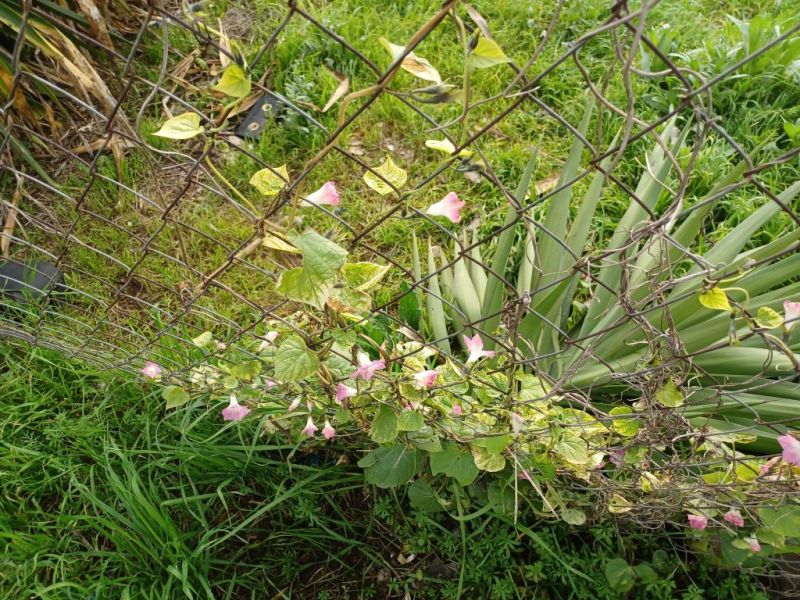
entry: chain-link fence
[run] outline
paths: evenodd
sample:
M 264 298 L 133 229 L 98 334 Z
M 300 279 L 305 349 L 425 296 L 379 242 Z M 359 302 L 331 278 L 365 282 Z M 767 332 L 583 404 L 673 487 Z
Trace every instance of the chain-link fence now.
M 772 462 L 739 480 L 729 474 L 747 468 L 736 447 L 775 454 L 775 439 L 796 426 L 798 356 L 791 301 L 800 300 L 795 169 L 800 147 L 773 143 L 769 150 L 733 136 L 714 94 L 783 51 L 797 42 L 800 22 L 743 51 L 711 76 L 696 71 L 654 35 L 646 16 L 659 3 L 611 3 L 594 27 L 578 34 L 562 23 L 563 0 L 548 8 L 549 19 L 526 42 L 526 62 L 495 61 L 501 85 L 478 97 L 462 79 L 454 85 L 431 79 L 423 89 L 397 83 L 399 73 L 434 67 L 414 54 L 432 36 L 448 34 L 468 57 L 493 32 L 476 9 L 453 0 L 432 8 L 386 69 L 368 57 L 365 41 L 386 32 L 369 32 L 357 42 L 346 39 L 301 1 L 269 9 L 271 29 L 247 65 L 253 86 L 245 101 L 225 106 L 205 93 L 215 78 L 195 67 L 199 62 L 220 67 L 242 60 L 239 50 L 196 7 L 154 3 L 136 10 L 110 34 L 90 20 L 64 20 L 59 26 L 81 52 L 99 57 L 90 70 L 109 85 L 104 90 L 90 74 L 81 85 L 68 85 L 60 74 L 66 64 L 53 54 L 33 58 L 53 75 L 25 64 L 55 5 L 23 1 L 15 39 L 2 50 L 12 76 L 3 115 L 2 181 L 4 280 L 0 304 L 1 335 L 60 350 L 107 368 L 138 372 L 148 360 L 158 360 L 167 379 L 188 381 L 199 366 L 231 350 L 253 357 L 275 323 L 309 340 L 318 323 L 294 317 L 300 305 L 275 292 L 275 284 L 283 272 L 302 264 L 297 254 L 279 249 L 289 232 L 312 224 L 358 259 L 388 266 L 387 283 L 350 327 L 373 320 L 423 342 L 462 368 L 464 334 L 512 357 L 495 369 L 513 381 L 520 369 L 539 378 L 541 396 L 517 401 L 532 404 L 555 397 L 624 429 L 628 413 L 610 407 L 629 400 L 645 423 L 635 439 L 669 457 L 630 484 L 586 473 L 583 482 L 613 504 L 616 494 L 661 488 L 638 499 L 635 518 L 644 525 L 661 524 L 685 504 L 680 483 L 686 473 L 704 471 L 710 492 L 694 496 L 724 513 L 733 497 L 744 515 L 768 499 L 796 497 L 797 483 Z M 330 113 L 288 91 L 276 52 L 293 26 L 320 43 L 319 65 L 349 71 Z M 535 162 L 497 169 L 483 141 L 504 136 L 498 127 L 517 118 L 536 119 L 537 132 L 564 140 L 557 170 L 543 174 Z M 280 176 L 276 163 L 265 159 L 263 136 L 287 138 L 288 181 L 277 194 L 258 203 L 230 174 L 266 169 Z M 402 115 L 402 126 L 380 150 L 366 147 L 360 125 L 380 102 Z M 198 116 L 206 135 L 169 144 L 152 136 L 153 126 L 185 111 Z M 342 206 L 314 204 L 299 215 L 298 204 L 320 183 L 341 172 L 344 164 L 354 175 L 338 184 Z M 469 224 L 424 209 L 457 179 Z M 18 96 L 30 90 L 53 103 L 30 121 Z M 416 159 L 422 137 L 435 138 L 444 158 L 437 162 Z M 409 174 L 404 186 L 377 164 L 387 152 Z M 201 354 L 193 338 L 212 330 L 219 346 Z M 568 98 L 549 91 L 561 79 L 576 82 Z M 363 183 L 361 175 L 370 172 L 387 193 L 379 195 Z M 751 209 L 733 221 L 725 211 L 737 201 Z M 356 196 L 369 197 L 356 211 L 346 204 Z M 755 491 L 739 485 L 755 478 L 765 483 Z M 623 445 L 606 459 L 625 461 Z M 437 213 L 455 210 L 452 197 Z

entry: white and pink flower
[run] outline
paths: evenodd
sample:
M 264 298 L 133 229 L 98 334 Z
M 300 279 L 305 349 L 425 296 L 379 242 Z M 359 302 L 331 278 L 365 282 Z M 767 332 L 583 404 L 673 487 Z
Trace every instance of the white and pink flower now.
M 336 431 L 334 427 L 330 423 L 326 418 L 324 426 L 322 430 L 322 435 L 328 440 L 332 439 L 336 435 Z
M 516 434 L 520 433 L 524 423 L 524 418 L 516 412 L 512 412 L 510 416 L 511 416 L 511 421 L 512 431 Z
M 732 508 L 723 515 L 724 520 L 730 523 L 736 527 L 744 527 L 744 521 L 743 517 L 739 511 Z
M 783 461 L 792 464 L 796 466 L 800 466 L 800 441 L 799 441 L 791 435 L 785 434 L 776 438 L 783 450 L 782 457 Z
M 228 421 L 240 421 L 251 412 L 251 409 L 245 406 L 240 405 L 235 395 L 231 395 L 230 398 L 229 405 L 220 412 L 222 412 L 223 420 Z
M 707 527 L 708 523 L 708 518 L 703 515 L 699 515 L 689 514 L 688 517 L 689 524 L 691 528 L 699 530 L 703 530 Z
M 356 395 L 358 391 L 356 388 L 348 386 L 341 382 L 337 384 L 337 389 L 336 400 L 337 404 L 341 405 L 344 400 L 348 398 L 352 397 Z
M 461 219 L 461 211 L 466 203 L 459 199 L 455 192 L 450 192 L 440 201 L 433 204 L 427 209 L 426 213 L 435 216 L 441 216 L 445 217 L 454 223 L 459 223 Z
M 313 423 L 312 416 L 309 414 L 306 425 L 302 431 L 309 437 L 314 437 L 315 433 L 318 431 L 318 427 Z
M 141 371 L 145 376 L 151 379 L 155 379 L 161 376 L 162 370 L 160 366 L 156 363 L 151 361 L 147 361 Z
M 301 207 L 311 207 L 323 205 L 336 206 L 340 205 L 340 197 L 334 182 L 332 181 L 328 181 L 320 188 L 303 199 L 300 204 Z
M 481 358 L 486 357 L 491 357 L 495 356 L 495 351 L 487 351 L 483 350 L 484 344 L 480 335 L 476 333 L 471 339 L 469 336 L 464 335 L 463 340 L 469 353 L 466 363 L 469 364 L 475 362 Z
M 368 380 L 372 379 L 376 372 L 386 368 L 385 360 L 381 359 L 374 360 L 370 360 L 367 354 L 363 353 L 358 353 L 358 366 L 351 376 L 353 380 L 361 379 Z
M 785 301 L 783 305 L 784 307 L 784 319 L 786 328 L 791 330 L 800 318 L 800 301 Z
M 421 388 L 430 388 L 434 386 L 436 382 L 437 378 L 439 374 L 438 370 L 435 369 L 431 370 L 425 370 L 415 373 L 413 376 L 417 386 Z

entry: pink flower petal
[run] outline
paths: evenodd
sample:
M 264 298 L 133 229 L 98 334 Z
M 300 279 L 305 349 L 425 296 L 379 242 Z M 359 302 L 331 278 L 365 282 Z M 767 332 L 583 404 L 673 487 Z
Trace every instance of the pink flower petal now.
M 303 430 L 304 433 L 309 437 L 313 437 L 318 430 L 318 428 L 313 422 L 311 415 L 308 415 L 307 423 Z
M 297 409 L 297 408 L 300 404 L 301 400 L 300 397 L 297 397 L 289 404 L 287 408 L 287 412 L 292 412 Z
M 322 435 L 328 440 L 332 439 L 336 435 L 336 431 L 331 425 L 327 419 L 324 426 L 322 430 Z
M 146 377 L 153 379 L 160 377 L 162 370 L 158 364 L 151 361 L 147 361 L 141 371 Z
M 305 207 L 310 207 L 323 205 L 336 206 L 340 205 L 340 196 L 333 181 L 329 181 L 316 191 L 310 194 L 302 200 L 300 206 Z
M 427 210 L 427 214 L 435 216 L 442 216 L 447 218 L 454 223 L 459 223 L 461 219 L 461 210 L 466 204 L 459 199 L 455 192 L 449 192 L 442 200 L 430 206 Z
M 756 553 L 761 551 L 761 547 L 759 542 L 758 541 L 755 537 L 751 537 L 749 538 L 745 538 L 745 541 L 749 544 L 751 551 Z
M 371 361 L 367 355 L 363 353 L 358 353 L 358 361 L 359 365 L 355 371 L 351 374 L 351 378 L 354 380 L 360 379 L 369 380 L 374 376 L 377 371 L 385 369 L 386 365 L 384 359 L 380 359 Z
M 353 387 L 348 386 L 340 382 L 337 386 L 336 402 L 341 405 L 344 400 L 351 397 L 355 396 L 357 393 L 357 389 Z
M 240 421 L 252 411 L 248 408 L 239 404 L 235 395 L 231 395 L 228 407 L 222 410 L 223 419 L 226 421 Z
M 786 322 L 786 327 L 791 330 L 800 318 L 800 302 L 786 301 L 784 303 L 784 319 Z
M 439 374 L 438 370 L 435 369 L 431 370 L 426 370 L 415 373 L 413 376 L 417 385 L 421 388 L 430 388 L 434 386 L 436 382 L 437 378 Z
M 524 423 L 524 418 L 516 412 L 511 412 L 511 421 L 512 429 L 515 434 L 518 434 L 521 430 Z
M 790 435 L 786 434 L 778 437 L 777 440 L 783 449 L 782 458 L 785 462 L 798 466 L 800 466 L 800 441 Z
M 270 390 L 278 385 L 278 383 L 273 380 L 267 378 L 265 384 L 266 390 Z
M 704 530 L 707 526 L 708 520 L 706 516 L 699 515 L 689 514 L 688 519 L 691 528 L 700 530 Z
M 452 411 L 453 416 L 457 417 L 462 415 L 462 409 L 461 405 L 457 404 L 453 406 Z
M 484 344 L 480 335 L 476 333 L 472 338 L 465 335 L 462 336 L 465 344 L 469 353 L 466 363 L 469 364 L 475 362 L 483 357 L 493 357 L 496 353 L 493 351 L 484 351 L 483 348 Z
M 724 520 L 732 524 L 737 527 L 744 527 L 744 520 L 740 512 L 734 509 L 730 509 L 724 516 Z

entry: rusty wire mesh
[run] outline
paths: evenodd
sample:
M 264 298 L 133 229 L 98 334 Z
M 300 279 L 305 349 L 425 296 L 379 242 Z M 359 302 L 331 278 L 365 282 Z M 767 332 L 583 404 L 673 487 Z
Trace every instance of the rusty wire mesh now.
M 252 354 L 269 320 L 306 334 L 289 316 L 298 307 L 270 292 L 282 265 L 256 259 L 264 233 L 294 217 L 292 205 L 332 154 L 347 160 L 359 176 L 375 166 L 355 152 L 345 139 L 373 103 L 385 96 L 411 110 L 417 119 L 406 126 L 446 135 L 457 151 L 430 172 L 418 172 L 409 164 L 410 184 L 387 197 L 373 219 L 364 223 L 360 215 L 316 206 L 329 220 L 330 234 L 355 255 L 391 266 L 408 291 L 377 300 L 372 313 L 402 327 L 396 308 L 405 294 L 430 293 L 431 274 L 415 280 L 407 248 L 386 246 L 380 235 L 385 224 L 397 220 L 429 224 L 435 241 L 445 249 L 456 243 L 457 253 L 435 269 L 438 276 L 461 260 L 474 262 L 474 247 L 489 257 L 503 231 L 533 229 L 548 236 L 539 210 L 563 189 L 582 186 L 601 169 L 614 192 L 644 205 L 631 186 L 622 158 L 642 154 L 642 143 L 660 143 L 674 169 L 668 201 L 628 241 L 633 254 L 621 256 L 620 300 L 627 314 L 608 329 L 583 338 L 550 323 L 565 340 L 559 352 L 578 351 L 581 367 L 599 360 L 592 347 L 624 323 L 640 323 L 644 342 L 655 347 L 663 361 L 622 369 L 607 363 L 620 396 L 652 396 L 654 383 L 692 368 L 700 352 L 686 352 L 670 328 L 657 329 L 645 318 L 648 312 L 666 306 L 662 290 L 677 282 L 672 269 L 645 300 L 631 296 L 625 285 L 643 251 L 637 241 L 657 238 L 666 246 L 681 248 L 666 232 L 665 224 L 686 218 L 703 205 L 685 202 L 695 163 L 708 135 L 723 141 L 746 166 L 741 176 L 718 190 L 717 197 L 746 189 L 780 206 L 794 228 L 800 219 L 769 182 L 768 173 L 798 157 L 797 147 L 759 165 L 714 112 L 712 97 L 716 88 L 747 65 L 798 34 L 800 22 L 708 80 L 671 60 L 644 32 L 650 2 L 633 9 L 624 1 L 610 5 L 604 22 L 564 46 L 560 56 L 546 67 L 533 69 L 558 25 L 563 2 L 556 3 L 541 37 L 532 37 L 527 63 L 506 65 L 514 72 L 502 92 L 465 109 L 490 106 L 492 114 L 464 138 L 449 137 L 458 122 L 440 123 L 419 103 L 390 87 L 400 69 L 399 59 L 385 70 L 298 3 L 291 0 L 249 67 L 256 70 L 280 42 L 285 27 L 301 21 L 333 42 L 372 77 L 371 85 L 335 127 L 323 124 L 309 109 L 257 80 L 254 89 L 278 101 L 324 138 L 321 148 L 291 166 L 291 180 L 281 194 L 257 213 L 219 181 L 213 165 L 225 154 L 246 156 L 253 169 L 270 168 L 252 144 L 242 143 L 226 125 L 216 146 L 193 142 L 167 148 L 153 146 L 141 128 L 145 116 L 161 117 L 163 109 L 197 112 L 209 128 L 221 126 L 184 98 L 182 86 L 170 73 L 189 54 L 172 46 L 170 32 L 188 33 L 202 57 L 227 52 L 202 24 L 171 5 L 149 4 L 112 50 L 80 28 L 70 31 L 101 56 L 116 99 L 114 106 L 100 106 L 78 92 L 24 70 L 18 62 L 26 42 L 21 31 L 8 57 L 14 64 L 14 87 L 32 79 L 84 118 L 51 135 L 17 118 L 10 102 L 3 109 L 5 132 L 1 143 L 4 216 L 14 212 L 17 226 L 4 232 L 9 258 L 22 264 L 51 263 L 66 275 L 62 287 L 51 287 L 35 302 L 21 302 L 0 294 L 0 335 L 59 350 L 106 368 L 136 372 L 156 354 L 170 379 L 184 379 L 209 356 L 200 357 L 191 339 L 209 329 L 228 347 Z M 582 166 L 575 178 L 517 201 L 513 189 L 517 181 L 493 170 L 491 156 L 483 155 L 481 141 L 498 124 L 518 111 L 532 111 L 550 127 L 584 144 Z M 474 242 L 463 240 L 412 202 L 434 182 L 457 176 L 459 150 L 470 149 L 482 160 L 474 174 L 516 209 L 516 218 L 497 227 L 480 227 Z M 545 355 L 525 356 L 515 350 L 513 336 L 532 305 L 531 293 L 519 293 L 507 273 L 488 273 L 501 279 L 507 295 L 499 314 L 474 322 L 462 314 L 463 328 L 447 332 L 454 345 L 465 330 L 477 332 L 519 358 L 503 368 L 535 368 Z M 678 102 L 647 121 L 638 114 L 634 81 L 669 76 L 682 88 Z M 682 490 L 677 486 L 639 501 L 638 523 L 652 527 L 674 517 Z M 186 217 L 199 202 L 250 224 L 250 235 L 236 237 L 221 229 L 213 234 Z M 149 177 L 135 187 L 100 164 L 111 151 L 143 155 Z M 546 294 L 578 272 L 585 285 L 601 285 L 596 266 L 606 257 L 592 250 L 575 257 L 575 266 L 535 294 Z M 543 90 L 566 70 L 580 73 L 587 95 L 576 92 L 572 106 L 551 104 Z M 452 26 L 453 0 L 431 10 L 429 19 L 405 45 L 410 53 L 435 30 Z M 52 184 L 33 172 L 13 150 L 13 140 L 34 140 L 51 172 Z M 687 153 L 678 157 L 656 134 L 675 119 L 692 125 Z M 580 58 L 583 50 L 599 40 L 612 47 L 614 56 L 602 77 L 590 73 Z M 113 207 L 91 200 L 101 190 L 128 197 L 142 217 L 136 224 L 118 220 Z M 653 445 L 669 445 L 689 431 L 682 415 L 654 416 L 662 439 L 651 439 Z M 592 384 L 571 390 L 567 372 L 551 388 L 580 406 L 592 404 Z M 585 136 L 578 131 L 574 107 L 586 104 L 593 97 L 602 116 Z M 677 455 L 660 469 L 660 478 L 702 466 Z M 659 75 L 637 68 L 635 59 L 643 47 L 665 66 Z M 796 482 L 784 481 L 762 489 L 769 497 L 797 495 Z M 794 243 L 777 253 L 759 256 L 759 265 L 778 263 L 797 251 Z M 95 237 L 96 232 L 113 230 L 127 247 L 118 249 Z M 626 97 L 607 97 L 608 81 L 621 78 Z M 254 295 L 237 284 L 243 278 L 265 282 Z M 23 3 L 26 18 L 49 14 L 35 3 Z M 773 422 L 754 416 L 780 433 L 797 420 Z M 157 80 L 142 74 L 144 61 L 159 67 Z M 621 132 L 612 145 L 603 145 L 604 128 Z M 796 369 L 769 379 L 794 384 Z M 234 314 L 223 314 L 215 308 L 221 303 L 238 306 Z M 500 328 L 486 329 L 482 325 L 500 315 Z M 143 47 L 159 47 L 160 55 L 144 57 Z M 459 311 L 452 298 L 440 297 L 450 310 Z M 690 249 L 682 248 L 681 260 L 697 258 Z M 461 365 L 464 359 L 455 349 L 448 358 Z M 723 381 L 711 390 L 724 395 L 728 389 Z M 621 490 L 607 482 L 607 497 Z M 585 483 L 597 493 L 598 479 Z M 426 339 L 441 351 L 440 339 Z M 759 494 L 746 498 L 755 508 Z M 180 272 L 180 280 L 163 274 Z

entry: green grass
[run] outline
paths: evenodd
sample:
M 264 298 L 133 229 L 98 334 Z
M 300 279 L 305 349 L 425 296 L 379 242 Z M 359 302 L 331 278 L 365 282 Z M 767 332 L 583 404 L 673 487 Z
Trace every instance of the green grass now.
M 486 489 L 479 484 L 459 493 L 462 508 L 432 514 L 410 509 L 407 497 L 364 487 L 362 473 L 354 464 L 358 453 L 342 442 L 334 448 L 307 444 L 298 452 L 261 432 L 257 420 L 225 427 L 215 408 L 196 405 L 167 416 L 157 393 L 123 378 L 101 374 L 49 352 L 0 346 L 0 541 L 0 597 L 52 600 L 308 598 L 414 598 L 444 600 L 458 597 L 491 599 L 542 598 L 614 599 L 621 596 L 607 585 L 603 570 L 610 559 L 622 556 L 633 564 L 648 563 L 658 574 L 656 580 L 638 583 L 628 598 L 763 599 L 756 577 L 721 569 L 692 549 L 680 532 L 645 535 L 608 523 L 579 528 L 547 523 L 524 509 L 517 527 L 508 516 L 484 509 Z M 469 516 L 460 528 L 455 514 Z

